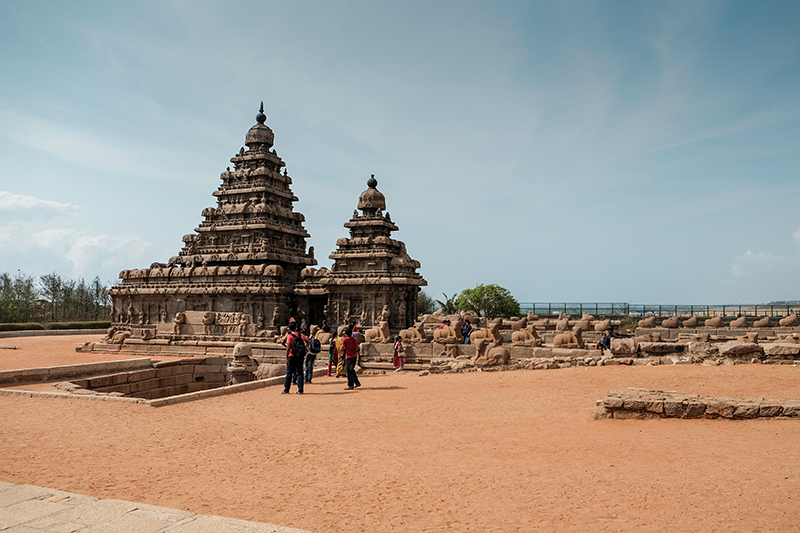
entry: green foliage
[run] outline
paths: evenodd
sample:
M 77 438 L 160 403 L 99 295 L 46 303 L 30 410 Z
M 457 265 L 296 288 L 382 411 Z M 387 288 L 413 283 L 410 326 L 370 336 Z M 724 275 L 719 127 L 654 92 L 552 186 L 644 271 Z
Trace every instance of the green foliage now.
M 45 325 L 45 329 L 51 330 L 74 329 L 108 329 L 111 325 L 111 321 L 80 321 L 78 322 L 52 322 Z
M 633 317 L 629 316 L 625 316 L 620 319 L 620 326 L 625 327 L 632 332 L 636 330 L 638 326 L 638 321 Z
M 34 278 L 18 273 L 14 279 L 7 273 L 0 274 L 0 322 L 28 322 L 35 318 L 36 312 L 36 302 L 37 292 Z
M 13 323 L 0 323 L 0 331 L 15 331 L 38 330 L 56 330 L 79 329 L 108 329 L 111 325 L 111 321 L 91 321 L 87 322 L 54 322 L 43 324 L 35 322 Z
M 433 299 L 423 291 L 420 291 L 417 296 L 417 311 L 418 315 L 431 314 L 435 309 L 435 303 Z
M 450 315 L 458 313 L 458 308 L 456 304 L 456 299 L 457 295 L 455 294 L 449 298 L 445 293 L 442 293 L 445 299 L 444 301 L 436 300 L 436 302 L 443 310 L 446 315 Z
M 490 285 L 479 285 L 472 289 L 467 289 L 463 290 L 456 300 L 455 303 L 459 311 L 463 311 L 490 318 L 519 316 L 521 312 L 519 304 L 513 297 L 508 290 L 497 285 L 492 284 Z
M 39 323 L 23 322 L 21 323 L 0 323 L 0 331 L 13 331 L 36 330 L 43 330 L 46 328 L 41 324 Z
M 96 277 L 90 284 L 80 278 L 76 280 L 62 277 L 55 273 L 44 275 L 38 279 L 19 273 L 12 279 L 8 273 L 2 273 L 0 277 L 0 323 L 37 322 L 46 323 L 60 321 L 97 321 L 107 318 L 109 314 L 110 298 L 106 293 L 106 286 Z

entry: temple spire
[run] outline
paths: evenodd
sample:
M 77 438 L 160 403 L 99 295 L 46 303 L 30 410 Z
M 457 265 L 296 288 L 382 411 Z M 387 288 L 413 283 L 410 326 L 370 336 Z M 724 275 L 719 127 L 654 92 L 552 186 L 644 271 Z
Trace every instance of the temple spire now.
M 263 101 L 262 100 L 260 107 L 259 112 L 256 116 L 256 120 L 258 124 L 264 124 L 267 118 L 265 114 L 264 113 Z

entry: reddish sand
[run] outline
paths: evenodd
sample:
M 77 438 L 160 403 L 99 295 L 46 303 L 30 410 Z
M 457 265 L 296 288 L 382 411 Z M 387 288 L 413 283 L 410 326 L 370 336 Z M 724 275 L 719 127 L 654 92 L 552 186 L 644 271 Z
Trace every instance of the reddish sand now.
M 419 376 L 415 373 L 363 376 L 361 389 L 346 393 L 342 379 L 318 378 L 304 396 L 280 394 L 277 387 L 160 408 L 109 402 L 0 397 L 0 481 L 39 485 L 106 498 L 117 498 L 326 532 L 450 531 L 487 532 L 533 531 L 640 532 L 687 531 L 797 531 L 800 520 L 800 420 L 592 420 L 592 405 L 610 389 L 629 387 L 664 389 L 698 394 L 800 399 L 800 367 L 753 365 L 711 367 L 698 365 L 576 368 L 557 370 Z M 28 366 L 41 366 L 41 361 L 86 362 L 94 356 L 72 352 L 78 337 L 36 339 L 1 339 L 0 344 L 36 345 Z

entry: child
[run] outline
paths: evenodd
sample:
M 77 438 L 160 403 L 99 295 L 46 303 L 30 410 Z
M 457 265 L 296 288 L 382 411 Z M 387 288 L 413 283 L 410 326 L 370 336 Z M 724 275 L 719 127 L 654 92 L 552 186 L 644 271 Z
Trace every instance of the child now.
M 403 370 L 404 366 L 404 351 L 401 337 L 397 336 L 395 340 L 394 351 L 393 365 L 395 368 L 395 372 Z

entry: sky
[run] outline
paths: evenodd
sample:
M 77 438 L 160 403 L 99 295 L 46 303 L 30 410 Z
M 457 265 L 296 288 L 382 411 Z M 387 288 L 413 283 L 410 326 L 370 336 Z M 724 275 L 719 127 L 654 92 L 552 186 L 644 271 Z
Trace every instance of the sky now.
M 411 256 L 420 261 L 427 294 L 440 299 L 479 284 L 500 284 L 522 302 L 621 302 L 655 304 L 735 304 L 800 299 L 800 20 L 800 2 L 500 1 L 217 1 L 47 2 L 4 0 L 0 10 L 0 271 L 36 276 L 52 273 L 116 283 L 119 271 L 165 261 L 182 250 L 182 237 L 196 229 L 231 157 L 240 150 L 262 100 L 278 153 L 285 162 L 320 266 L 325 266 L 372 173 Z

